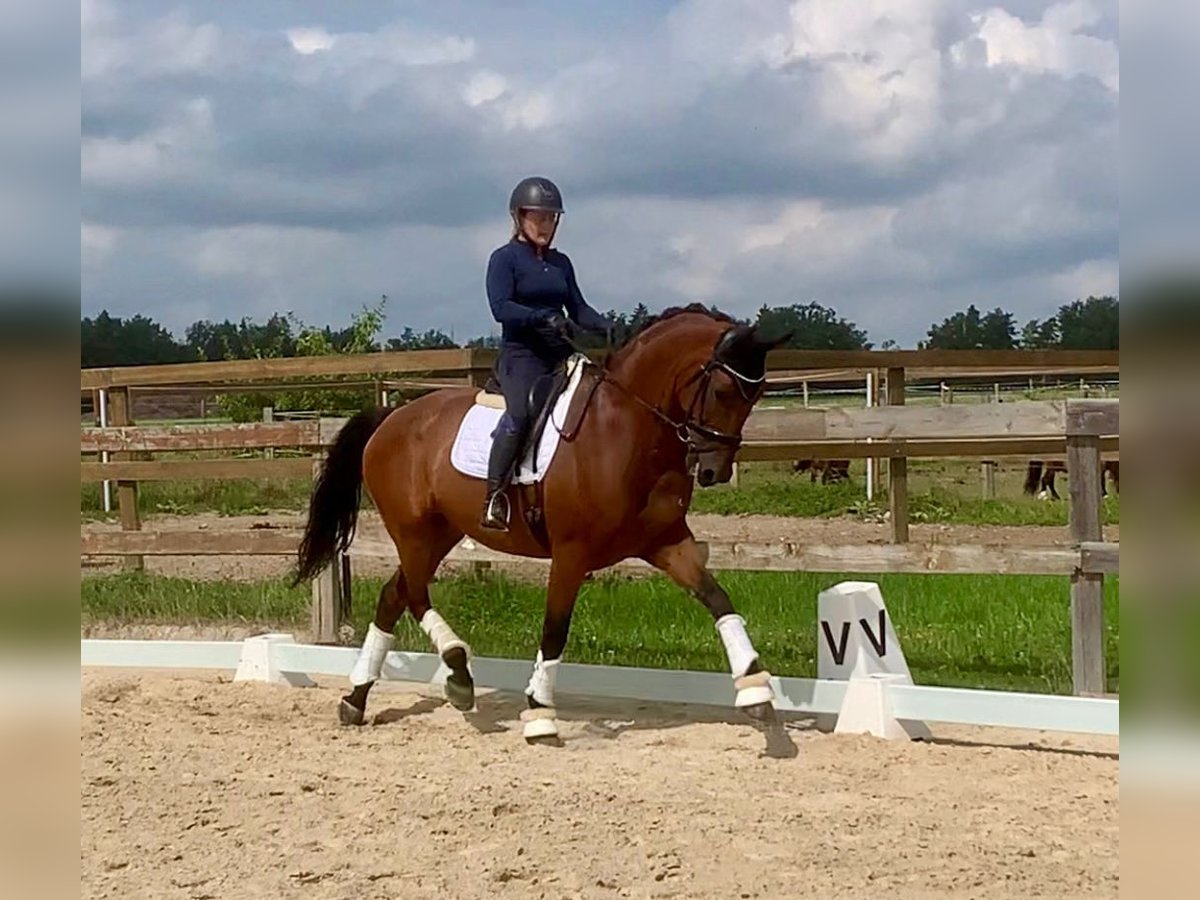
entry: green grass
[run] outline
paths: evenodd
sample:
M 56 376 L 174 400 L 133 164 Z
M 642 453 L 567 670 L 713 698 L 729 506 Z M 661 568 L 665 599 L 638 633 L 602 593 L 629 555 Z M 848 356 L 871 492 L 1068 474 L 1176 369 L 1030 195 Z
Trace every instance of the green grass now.
M 923 684 L 1062 693 L 1071 690 L 1071 644 L 1067 579 L 1049 576 L 872 575 L 881 586 L 915 680 Z M 602 577 L 584 584 L 575 613 L 566 655 L 573 662 L 725 672 L 726 662 L 708 612 L 663 577 L 645 578 Z M 266 627 L 307 627 L 310 592 L 306 586 L 290 590 L 282 580 L 257 583 L 200 583 L 139 573 L 83 578 L 81 592 L 83 621 L 160 622 L 241 622 Z M 813 677 L 816 672 L 816 595 L 821 589 L 854 575 L 738 572 L 719 575 L 748 628 L 767 666 L 778 675 Z M 533 659 L 541 631 L 544 600 L 543 586 L 498 577 L 479 580 L 462 578 L 436 582 L 431 591 L 438 608 L 479 655 Z M 1119 586 L 1116 577 L 1105 581 L 1106 645 L 1111 690 L 1119 683 Z M 360 636 L 372 616 L 382 580 L 355 579 L 353 617 Z M 429 650 L 427 639 L 409 616 L 397 626 L 397 649 Z
M 997 476 L 997 499 L 981 500 L 979 465 L 974 462 L 943 460 L 915 460 L 910 463 L 909 520 L 916 523 L 1065 526 L 1068 521 L 1068 501 L 1041 501 L 1022 494 L 1023 471 L 1019 466 L 1005 465 Z M 807 474 L 796 476 L 787 464 L 759 463 L 742 465 L 739 486 L 722 485 L 694 492 L 692 512 L 731 515 L 761 514 L 794 517 L 833 517 L 848 514 L 876 520 L 887 510 L 887 491 L 882 487 L 871 502 L 865 501 L 865 461 L 855 460 L 851 465 L 851 483 L 812 484 Z M 263 515 L 275 511 L 306 511 L 312 484 L 306 479 L 147 482 L 140 485 L 138 502 L 141 515 L 211 513 L 222 515 Z M 81 518 L 85 521 L 104 519 L 100 484 L 87 484 L 81 489 Z M 1104 524 L 1119 524 L 1119 498 L 1111 493 L 1104 501 Z M 1066 497 L 1066 480 L 1059 480 L 1059 493 Z
M 998 479 L 996 499 L 982 499 L 978 464 L 956 464 L 945 461 L 915 461 L 910 470 L 909 514 L 910 522 L 985 525 L 1030 525 L 1067 526 L 1069 507 L 1067 501 L 1044 501 L 1025 496 L 1021 490 L 1022 474 L 1010 468 Z M 851 482 L 814 485 L 807 475 L 796 476 L 773 464 L 743 465 L 739 486 L 721 485 L 694 492 L 691 511 L 727 515 L 765 514 L 798 517 L 834 517 L 846 514 L 878 520 L 889 507 L 886 488 L 879 489 L 871 501 L 865 500 L 864 461 L 856 460 L 851 465 Z M 1104 524 L 1119 524 L 1119 497 L 1110 493 L 1104 500 Z M 1059 493 L 1066 498 L 1066 481 L 1059 479 Z

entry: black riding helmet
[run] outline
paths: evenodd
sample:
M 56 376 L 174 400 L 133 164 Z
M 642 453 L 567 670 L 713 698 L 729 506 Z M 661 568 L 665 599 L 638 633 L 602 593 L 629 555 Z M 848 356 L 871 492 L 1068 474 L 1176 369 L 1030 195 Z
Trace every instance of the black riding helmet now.
M 559 214 L 563 213 L 561 193 L 556 185 L 547 178 L 536 176 L 523 179 L 514 189 L 510 197 L 509 208 L 511 214 L 515 217 L 521 209 L 537 209 L 550 211 Z

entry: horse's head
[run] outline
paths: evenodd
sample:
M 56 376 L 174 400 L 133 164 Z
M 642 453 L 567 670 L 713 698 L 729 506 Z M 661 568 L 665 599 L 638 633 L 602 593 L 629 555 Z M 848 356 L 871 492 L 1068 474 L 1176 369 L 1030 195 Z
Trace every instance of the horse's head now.
M 725 330 L 717 340 L 708 359 L 690 381 L 696 385 L 689 402 L 681 435 L 688 443 L 688 469 L 695 468 L 698 482 L 702 487 L 728 482 L 732 476 L 734 461 L 742 440 L 741 432 L 745 422 L 765 387 L 765 368 L 767 352 L 788 340 L 789 334 L 773 338 L 761 334 L 756 326 L 736 325 Z
M 613 379 L 632 397 L 672 427 L 684 445 L 687 469 L 695 472 L 701 487 L 730 481 L 744 423 L 764 390 L 767 353 L 790 338 L 790 332 L 774 338 L 761 333 L 756 326 L 740 324 L 727 316 L 694 304 L 680 308 L 669 308 L 643 326 L 605 361 L 605 368 L 626 377 Z M 628 387 L 629 381 L 638 384 L 637 391 Z M 643 398 L 647 392 L 654 401 Z

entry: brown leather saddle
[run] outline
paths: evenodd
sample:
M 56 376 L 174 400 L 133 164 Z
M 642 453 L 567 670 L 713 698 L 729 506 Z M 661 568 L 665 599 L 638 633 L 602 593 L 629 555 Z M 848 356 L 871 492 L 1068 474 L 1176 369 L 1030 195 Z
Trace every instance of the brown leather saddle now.
M 567 361 L 563 361 L 550 372 L 537 379 L 530 387 L 529 402 L 532 420 L 517 452 L 517 461 L 523 460 L 530 449 L 538 447 L 556 403 L 570 382 Z M 538 542 L 548 549 L 548 536 L 545 529 L 542 481 L 532 484 L 510 485 L 510 491 L 516 494 L 514 506 L 520 508 L 523 517 Z M 482 389 L 476 394 L 475 403 L 502 410 L 507 407 L 494 367 Z M 532 455 L 535 472 L 537 463 L 536 452 Z

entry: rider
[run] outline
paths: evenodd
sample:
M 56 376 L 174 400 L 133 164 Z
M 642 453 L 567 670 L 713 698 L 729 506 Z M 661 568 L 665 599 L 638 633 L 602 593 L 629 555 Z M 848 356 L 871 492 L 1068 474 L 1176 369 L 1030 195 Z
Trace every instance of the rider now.
M 573 353 L 564 307 L 571 320 L 584 329 L 603 332 L 611 327 L 610 321 L 587 304 L 580 291 L 570 258 L 550 246 L 563 210 L 560 191 L 554 183 L 543 177 L 528 177 L 519 182 L 510 196 L 509 211 L 513 221 L 513 234 L 509 242 L 492 252 L 486 273 L 486 288 L 492 315 L 502 326 L 502 339 L 496 374 L 507 406 L 493 437 L 482 526 L 492 529 L 508 530 L 509 505 L 505 490 L 515 468 L 517 452 L 535 411 L 529 408 L 529 391 L 539 377 L 552 371 Z

